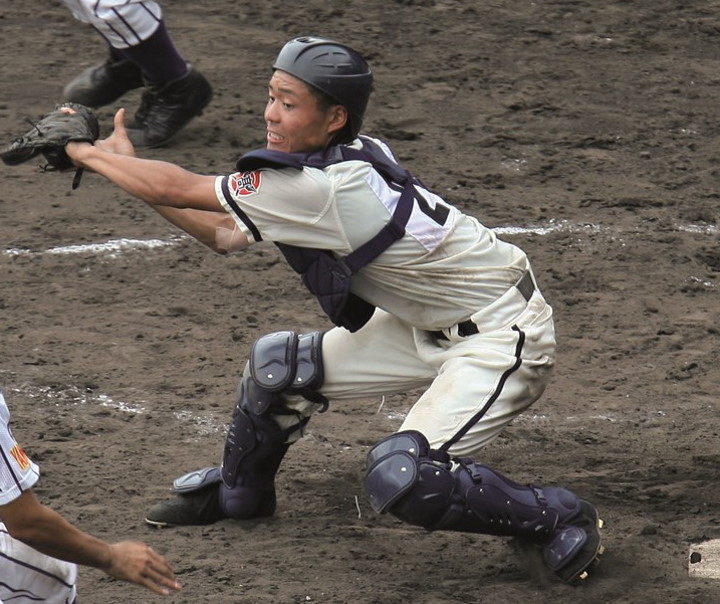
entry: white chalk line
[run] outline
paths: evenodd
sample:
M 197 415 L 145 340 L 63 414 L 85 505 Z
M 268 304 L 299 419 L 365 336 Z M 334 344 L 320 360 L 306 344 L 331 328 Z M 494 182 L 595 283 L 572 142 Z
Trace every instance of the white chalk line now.
M 72 385 L 60 389 L 47 386 L 43 387 L 25 385 L 21 387 L 7 388 L 8 392 L 17 393 L 20 398 L 36 400 L 44 409 L 51 405 L 65 409 L 75 408 L 78 412 L 74 417 L 80 423 L 83 410 L 113 409 L 122 413 L 133 415 L 142 415 L 153 412 L 152 404 L 142 399 L 131 402 L 121 400 Z M 199 437 L 227 434 L 228 424 L 210 416 L 194 413 L 188 410 L 172 411 L 172 417 L 185 424 Z M 568 423 L 578 422 L 586 426 L 592 423 L 619 423 L 635 421 L 627 418 L 599 414 L 587 416 L 565 416 L 561 421 Z M 512 425 L 529 425 L 560 420 L 549 415 L 526 412 L 521 414 L 513 420 Z M 393 430 L 398 430 L 407 416 L 407 410 L 389 409 L 382 414 Z M 665 412 L 648 410 L 648 417 L 661 423 L 666 416 Z M 368 413 L 373 413 L 371 404 L 368 408 Z M 312 434 L 308 431 L 305 436 L 312 438 Z
M 155 239 L 144 240 L 123 238 L 110 240 L 103 243 L 72 245 L 49 248 L 41 252 L 30 250 L 26 248 L 11 248 L 4 251 L 5 256 L 29 256 L 46 254 L 55 255 L 89 254 L 104 255 L 111 257 L 116 257 L 122 253 L 136 250 L 155 249 L 177 245 L 182 240 L 190 237 L 177 236 L 167 240 Z
M 9 248 L 2 253 L 7 256 L 40 256 L 44 254 L 58 255 L 87 254 L 105 255 L 111 258 L 116 257 L 123 253 L 151 249 L 159 249 L 178 245 L 181 241 L 191 239 L 184 234 L 166 239 L 115 239 L 100 243 L 53 247 L 42 251 L 35 251 L 24 248 Z M 68 390 L 57 391 L 50 388 L 22 389 L 24 397 L 40 398 L 58 405 L 86 405 L 113 408 L 125 413 L 142 414 L 148 412 L 145 403 L 127 403 L 123 401 L 117 401 L 106 395 L 96 395 L 71 386 Z M 497 235 L 512 235 L 533 234 L 542 236 L 558 232 L 581 233 L 596 233 L 613 231 L 597 224 L 589 223 L 584 224 L 550 220 L 547 224 L 527 227 L 515 226 L 497 227 L 492 229 Z M 188 411 L 183 411 L 172 414 L 179 420 L 193 425 L 200 435 L 226 432 L 227 425 L 208 417 L 194 414 Z M 706 235 L 717 235 L 720 231 L 716 225 L 702 224 L 675 224 L 675 230 Z M 531 422 L 547 420 L 547 415 L 520 415 L 514 422 Z M 407 414 L 391 410 L 385 417 L 392 423 L 401 424 Z M 617 421 L 607 416 L 597 416 L 590 418 L 602 421 Z M 709 287 L 716 287 L 715 283 L 690 277 Z
M 88 254 L 106 255 L 110 257 L 116 257 L 124 252 L 171 247 L 191 238 L 185 235 L 179 235 L 164 239 L 136 239 L 120 238 L 98 243 L 61 246 L 49 248 L 43 251 L 37 251 L 24 248 L 11 248 L 4 250 L 3 254 L 7 256 L 33 256 L 45 254 L 57 255 Z M 546 225 L 524 226 L 501 226 L 490 229 L 498 235 L 538 235 L 543 236 L 555 233 L 594 233 L 623 234 L 616 228 L 611 228 L 592 223 L 574 223 L 563 220 L 549 220 Z M 674 230 L 705 235 L 716 235 L 720 234 L 720 229 L 717 225 L 705 224 L 678 224 L 673 225 Z
M 142 415 L 151 411 L 151 405 L 143 400 L 135 401 L 131 403 L 114 399 L 106 394 L 99 394 L 73 386 L 60 389 L 48 387 L 40 387 L 27 386 L 20 388 L 9 388 L 9 392 L 14 392 L 26 399 L 34 399 L 39 401 L 42 406 L 52 405 L 65 408 L 77 407 L 102 408 L 114 409 L 121 412 L 133 415 Z M 207 435 L 227 432 L 227 424 L 220 422 L 209 416 L 195 414 L 186 410 L 173 412 L 173 416 L 178 420 L 192 426 L 198 435 Z
M 176 235 L 166 239 L 113 239 L 105 242 L 54 247 L 41 251 L 35 251 L 24 248 L 9 248 L 2 253 L 6 256 L 21 256 L 40 257 L 45 254 L 56 255 L 87 254 L 113 259 L 123 254 L 137 251 L 172 247 L 192 238 L 187 235 Z M 490 229 L 498 235 L 538 235 L 543 236 L 555 233 L 588 234 L 607 234 L 615 243 L 622 242 L 622 232 L 616 228 L 611 229 L 594 223 L 573 223 L 568 221 L 551 219 L 546 225 L 526 226 L 511 226 L 497 227 Z M 719 226 L 708 224 L 678 224 L 674 226 L 676 231 L 688 232 L 702 235 L 717 236 L 720 231 Z M 688 280 L 710 289 L 720 288 L 720 282 L 715 282 L 689 274 Z M 631 234 L 636 235 L 639 230 L 633 230 Z

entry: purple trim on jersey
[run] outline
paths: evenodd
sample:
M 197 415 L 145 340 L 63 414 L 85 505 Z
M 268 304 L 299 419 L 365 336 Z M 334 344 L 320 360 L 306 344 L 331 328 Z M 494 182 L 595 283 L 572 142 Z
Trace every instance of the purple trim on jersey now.
M 13 600 L 18 597 L 24 600 L 35 600 L 39 602 L 43 601 L 42 597 L 24 588 L 17 589 L 10 585 L 0 580 L 0 587 L 4 588 L 8 593 L 13 594 L 10 599 Z
M 12 465 L 7 457 L 4 449 L 0 448 L 0 453 L 2 456 L 3 460 L 9 471 L 16 485 L 21 492 L 23 491 L 20 482 L 13 469 L 13 465 Z
M 459 441 L 487 412 L 500 395 L 504 386 L 511 374 L 521 367 L 522 361 L 521 355 L 525 340 L 525 333 L 516 326 L 512 326 L 512 330 L 518 332 L 518 340 L 515 351 L 515 362 L 511 368 L 504 372 L 495 390 L 487 402 L 480 411 L 473 416 L 455 435 L 441 446 L 439 450 L 448 451 L 450 447 Z
M 70 589 L 74 588 L 72 583 L 68 583 L 61 578 L 43 569 L 8 555 L 0 551 L 0 558 L 3 558 L 11 562 L 29 569 L 39 574 L 41 574 L 60 583 Z M 12 590 L 9 586 L 5 586 Z M 28 590 L 22 590 L 26 592 Z
M 224 176 L 221 182 L 221 188 L 226 201 L 251 232 L 256 242 L 263 241 L 262 237 L 258 229 L 252 221 L 238 205 L 231 195 L 228 185 L 229 176 Z

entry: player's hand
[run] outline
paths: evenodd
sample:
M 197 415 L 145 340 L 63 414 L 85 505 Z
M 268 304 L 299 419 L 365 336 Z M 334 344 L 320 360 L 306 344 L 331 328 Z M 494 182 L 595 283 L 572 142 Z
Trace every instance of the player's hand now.
M 111 545 L 112 559 L 111 566 L 105 571 L 111 576 L 143 586 L 160 595 L 169 595 L 174 591 L 181 589 L 181 585 L 176 581 L 173 572 L 167 560 L 147 544 L 131 541 L 117 542 Z
M 125 109 L 121 108 L 116 113 L 114 117 L 114 129 L 111 135 L 104 139 L 97 140 L 94 146 L 106 152 L 116 154 L 130 156 L 134 157 L 136 155 L 134 146 L 127 136 L 127 132 L 124 123 Z

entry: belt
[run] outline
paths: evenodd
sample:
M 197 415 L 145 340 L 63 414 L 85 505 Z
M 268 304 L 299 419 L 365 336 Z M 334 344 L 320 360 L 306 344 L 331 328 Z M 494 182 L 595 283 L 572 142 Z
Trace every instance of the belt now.
M 526 301 L 529 301 L 535 291 L 535 284 L 531 274 L 528 270 L 514 286 L 521 294 Z M 479 329 L 475 323 L 471 320 L 466 320 L 458 324 L 458 335 L 465 337 L 479 333 Z M 432 334 L 441 339 L 448 339 L 442 331 L 433 331 Z

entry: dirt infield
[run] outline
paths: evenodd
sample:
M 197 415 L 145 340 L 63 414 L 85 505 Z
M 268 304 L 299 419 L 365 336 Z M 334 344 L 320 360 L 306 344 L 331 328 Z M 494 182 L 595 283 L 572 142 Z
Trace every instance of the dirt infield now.
M 624 603 L 716 601 L 718 580 L 688 577 L 689 544 L 720 537 L 718 375 L 720 331 L 719 162 L 720 19 L 717 2 L 656 0 L 570 1 L 332 0 L 242 3 L 225 0 L 167 2 L 166 21 L 181 50 L 214 83 L 216 99 L 170 146 L 143 154 L 208 174 L 228 172 L 239 153 L 263 145 L 262 113 L 271 61 L 285 40 L 303 34 L 327 35 L 350 43 L 366 54 L 377 75 L 365 130 L 388 140 L 403 162 L 433 188 L 529 252 L 540 287 L 555 310 L 559 355 L 556 375 L 544 397 L 486 450 L 482 461 L 518 480 L 563 484 L 596 503 L 606 523 L 604 561 L 586 584 L 574 589 L 548 578 L 504 539 L 453 533 L 428 533 L 372 512 L 363 492 L 364 458 L 370 445 L 399 426 L 414 394 L 334 406 L 310 422 L 307 436 L 291 448 L 279 475 L 279 510 L 273 519 L 157 531 L 144 526 L 143 511 L 165 497 L 175 475 L 218 462 L 235 389 L 250 345 L 260 334 L 280 329 L 312 330 L 328 324 L 272 246 L 262 244 L 231 258 L 216 256 L 92 173 L 77 191 L 70 191 L 72 175 L 43 173 L 34 165 L 0 169 L 0 305 L 3 329 L 0 382 L 15 418 L 15 435 L 42 467 L 39 496 L 85 529 L 107 539 L 146 539 L 171 560 L 186 588 L 167 603 L 448 604 L 486 602 Z M 104 56 L 96 34 L 75 22 L 60 1 L 2 0 L 0 140 L 6 140 L 58 101 L 65 82 Z M 79 585 L 81 604 L 162 601 L 141 590 L 83 568 Z M 106 133 L 117 104 L 98 112 Z M 137 91 L 122 101 L 131 113 L 138 104 Z

